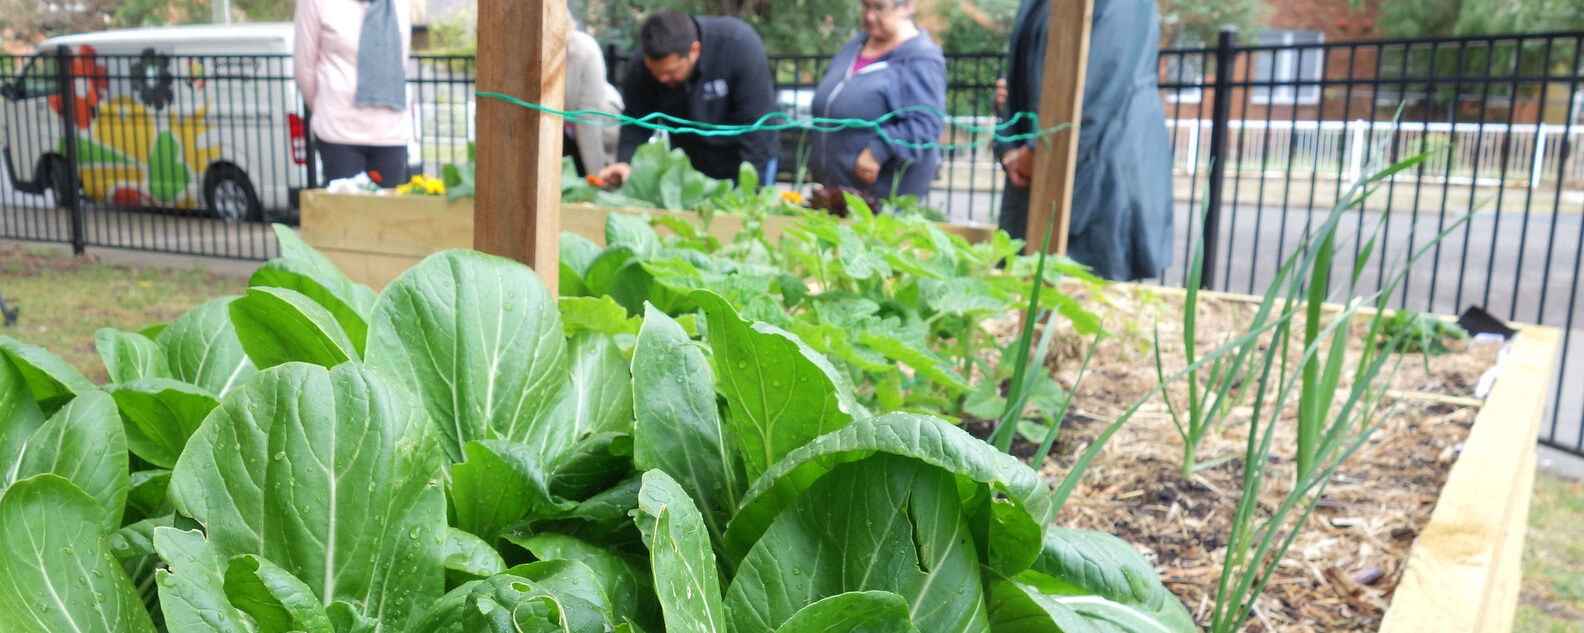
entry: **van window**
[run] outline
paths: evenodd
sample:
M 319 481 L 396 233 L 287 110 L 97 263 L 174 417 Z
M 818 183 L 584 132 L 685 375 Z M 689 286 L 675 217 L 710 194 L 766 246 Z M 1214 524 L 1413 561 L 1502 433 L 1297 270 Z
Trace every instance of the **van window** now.
M 23 90 L 22 97 L 27 98 L 34 98 L 55 95 L 58 91 L 57 63 L 55 57 L 42 55 L 33 57 L 22 71 L 20 85 Z

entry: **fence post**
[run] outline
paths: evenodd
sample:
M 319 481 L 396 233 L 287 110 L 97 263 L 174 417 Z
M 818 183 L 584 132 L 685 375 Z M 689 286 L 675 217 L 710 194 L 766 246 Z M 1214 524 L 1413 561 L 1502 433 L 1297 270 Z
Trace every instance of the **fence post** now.
M 1534 140 L 1535 150 L 1533 155 L 1529 188 L 1534 190 L 1540 186 L 1543 172 L 1543 166 L 1545 158 L 1546 132 L 1546 125 L 1543 120 L 1536 124 L 1535 141 Z
M 69 209 L 71 244 L 75 255 L 84 255 L 86 243 L 82 202 L 77 192 L 81 189 L 78 176 L 77 117 L 76 89 L 71 65 L 74 57 L 66 46 L 60 46 L 55 50 L 57 92 L 61 106 L 65 167 L 64 174 L 49 173 L 50 179 L 63 178 L 64 182 L 55 188 L 57 197 L 57 206 L 65 206 Z M 88 80 L 92 82 L 92 68 Z M 62 189 L 66 195 L 61 196 Z M 89 90 L 95 89 L 90 85 Z
M 1215 80 L 1212 94 L 1213 102 L 1209 150 L 1210 170 L 1204 217 L 1200 228 L 1203 244 L 1203 268 L 1200 287 L 1208 289 L 1215 287 L 1215 263 L 1217 259 L 1220 221 L 1225 175 L 1232 95 L 1231 85 L 1234 72 L 1235 58 L 1235 49 L 1238 33 L 1237 28 L 1228 26 L 1220 30 L 1215 57 Z
M 1364 137 L 1367 124 L 1361 120 L 1346 122 L 1346 141 L 1351 144 L 1349 151 L 1349 164 L 1346 176 L 1347 182 L 1355 182 L 1362 178 L 1366 148 L 1366 141 Z

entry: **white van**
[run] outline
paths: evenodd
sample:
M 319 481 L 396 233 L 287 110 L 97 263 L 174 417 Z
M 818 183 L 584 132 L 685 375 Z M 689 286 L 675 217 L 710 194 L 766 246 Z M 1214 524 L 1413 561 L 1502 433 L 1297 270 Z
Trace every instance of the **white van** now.
M 67 135 L 74 137 L 81 191 L 89 201 L 135 206 L 206 210 L 224 220 L 259 220 L 289 208 L 308 176 L 306 131 L 291 68 L 293 29 L 290 24 L 206 25 L 107 31 L 47 39 L 3 89 L 4 159 L 16 189 L 37 193 L 50 190 L 62 201 L 66 199 Z M 72 55 L 71 95 L 60 94 L 56 52 L 63 47 Z

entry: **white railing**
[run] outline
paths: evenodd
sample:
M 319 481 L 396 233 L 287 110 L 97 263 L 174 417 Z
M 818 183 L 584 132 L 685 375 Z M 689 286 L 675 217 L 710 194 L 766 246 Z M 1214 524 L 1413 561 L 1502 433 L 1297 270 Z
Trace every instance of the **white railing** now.
M 1234 120 L 1229 123 L 1227 174 L 1270 177 L 1306 177 L 1357 179 L 1367 170 L 1427 151 L 1431 153 L 1423 165 L 1398 176 L 1481 186 L 1509 185 L 1535 187 L 1557 183 L 1559 172 L 1563 187 L 1584 188 L 1584 162 L 1562 152 L 1563 135 L 1572 147 L 1584 140 L 1584 127 L 1555 124 L 1496 124 L 1369 121 L 1254 121 Z M 1174 137 L 1174 168 L 1178 174 L 1193 175 L 1209 167 L 1210 119 L 1178 119 L 1167 121 L 1168 130 Z

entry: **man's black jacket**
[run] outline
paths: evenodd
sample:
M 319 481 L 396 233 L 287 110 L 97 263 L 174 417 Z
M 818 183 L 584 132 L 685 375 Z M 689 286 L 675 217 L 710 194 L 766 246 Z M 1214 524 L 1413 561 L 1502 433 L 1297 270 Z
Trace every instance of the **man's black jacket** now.
M 774 90 L 768 60 L 760 37 L 748 24 L 734 17 L 694 16 L 700 38 L 700 54 L 692 77 L 677 88 L 669 88 L 657 81 L 645 66 L 640 52 L 632 55 L 623 85 L 625 114 L 635 118 L 658 112 L 693 121 L 716 124 L 749 125 L 775 109 Z M 749 161 L 762 175 L 768 162 L 779 153 L 779 139 L 774 131 L 760 131 L 744 135 L 712 136 L 672 133 L 671 144 L 687 153 L 694 167 L 710 177 L 736 180 L 741 161 Z M 652 130 L 629 124 L 621 129 L 617 160 L 629 163 L 636 149 L 652 135 Z

